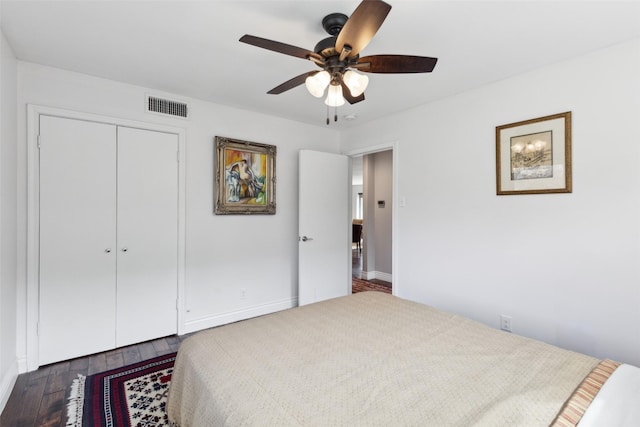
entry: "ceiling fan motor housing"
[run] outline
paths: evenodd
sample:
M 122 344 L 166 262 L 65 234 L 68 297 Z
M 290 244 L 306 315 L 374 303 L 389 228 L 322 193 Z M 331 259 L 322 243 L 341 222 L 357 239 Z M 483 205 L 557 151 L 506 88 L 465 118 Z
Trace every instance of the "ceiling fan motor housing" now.
M 335 48 L 336 40 L 337 36 L 332 36 L 324 39 L 317 43 L 314 48 L 314 52 L 319 54 L 326 58 L 327 57 L 333 56 L 337 54 Z
M 324 17 L 322 21 L 322 25 L 325 30 L 330 36 L 318 42 L 314 48 L 314 52 L 319 54 L 326 58 L 337 54 L 335 47 L 337 37 L 341 30 L 348 20 L 348 16 L 341 13 L 333 13 Z
M 322 21 L 322 25 L 326 32 L 332 36 L 337 36 L 347 21 L 349 17 L 341 13 L 333 13 L 324 17 Z

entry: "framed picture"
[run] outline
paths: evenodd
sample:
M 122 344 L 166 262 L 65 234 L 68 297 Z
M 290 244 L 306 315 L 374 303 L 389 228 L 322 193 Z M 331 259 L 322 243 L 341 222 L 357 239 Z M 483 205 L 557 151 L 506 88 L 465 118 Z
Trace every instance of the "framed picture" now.
M 275 184 L 276 180 L 275 169 L 276 146 L 238 140 L 216 136 L 215 141 L 216 150 L 215 169 L 215 214 L 275 214 L 276 210 L 275 195 Z
M 571 131 L 571 111 L 558 114 L 500 126 L 496 127 L 496 173 L 497 195 L 563 193 L 572 193 Z

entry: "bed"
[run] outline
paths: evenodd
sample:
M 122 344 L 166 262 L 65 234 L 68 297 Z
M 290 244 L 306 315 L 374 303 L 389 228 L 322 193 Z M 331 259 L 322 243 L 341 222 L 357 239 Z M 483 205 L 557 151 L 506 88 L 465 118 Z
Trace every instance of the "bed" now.
M 630 416 L 639 417 L 640 381 L 639 368 L 623 365 L 632 372 L 623 378 L 637 378 L 628 384 L 614 387 L 612 400 L 620 404 L 610 414 L 607 402 L 599 404 L 600 410 L 590 409 L 621 369 L 618 362 L 598 359 L 488 327 L 477 322 L 424 305 L 379 292 L 364 292 L 296 308 L 200 332 L 184 340 L 178 352 L 167 402 L 168 421 L 177 426 L 388 426 L 392 425 L 449 426 L 570 426 L 589 416 L 594 427 L 614 416 L 621 417 L 620 426 Z

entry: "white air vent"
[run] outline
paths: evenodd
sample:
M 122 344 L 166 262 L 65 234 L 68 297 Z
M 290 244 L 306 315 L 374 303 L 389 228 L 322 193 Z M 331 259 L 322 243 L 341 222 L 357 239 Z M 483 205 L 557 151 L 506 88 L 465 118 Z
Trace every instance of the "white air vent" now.
M 162 114 L 185 118 L 189 117 L 188 116 L 188 104 L 181 102 L 156 97 L 152 96 L 147 96 L 147 111 Z

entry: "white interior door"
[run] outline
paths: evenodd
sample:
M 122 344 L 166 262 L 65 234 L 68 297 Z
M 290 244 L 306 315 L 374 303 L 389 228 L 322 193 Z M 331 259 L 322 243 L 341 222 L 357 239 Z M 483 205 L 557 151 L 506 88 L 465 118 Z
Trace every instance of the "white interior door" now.
M 116 246 L 116 163 L 115 126 L 79 120 L 40 116 L 40 156 L 39 179 L 40 200 L 39 325 L 39 361 L 40 365 L 106 350 L 114 347 Z
M 299 152 L 299 290 L 298 303 L 303 305 L 349 294 L 351 288 L 350 267 L 350 254 L 351 248 L 349 211 L 350 201 L 349 158 L 343 155 L 305 150 Z
M 117 278 L 117 347 L 160 337 L 175 334 L 177 330 L 178 236 L 178 135 L 123 127 L 118 127 L 118 172 L 117 247 L 118 255 Z

